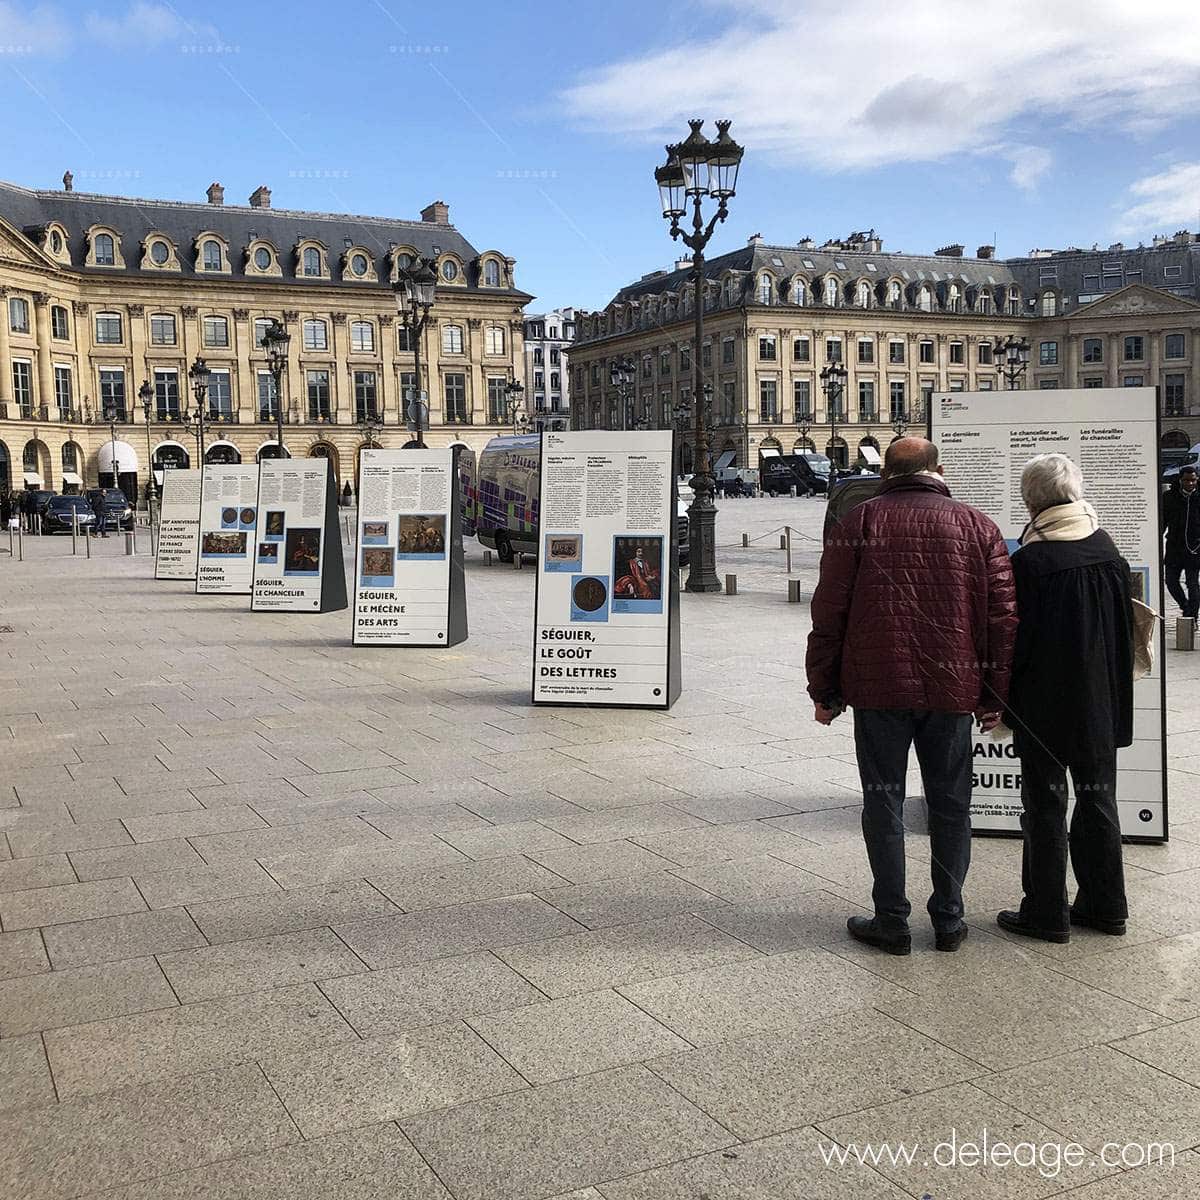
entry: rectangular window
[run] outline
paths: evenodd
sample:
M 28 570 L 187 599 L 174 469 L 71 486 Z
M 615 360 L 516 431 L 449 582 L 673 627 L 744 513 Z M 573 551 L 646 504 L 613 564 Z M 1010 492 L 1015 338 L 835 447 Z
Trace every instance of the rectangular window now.
M 125 420 L 125 386 L 124 371 L 120 369 L 107 369 L 99 371 L 100 414 L 102 416 L 111 411 L 115 412 L 118 420 Z M 157 393 L 157 375 L 156 377 L 156 395 Z
M 722 365 L 732 365 L 735 359 L 734 348 L 735 343 L 733 338 L 727 338 L 722 340 Z
M 539 389 L 544 388 L 544 373 L 541 371 L 534 371 L 534 387 Z
M 735 392 L 735 385 L 733 381 L 725 381 L 722 385 L 722 402 L 721 423 L 728 426 L 739 424 L 739 415 Z
M 981 365 L 992 365 L 993 361 L 993 343 L 986 341 L 980 341 L 977 346 L 977 362 Z
M 268 332 L 272 329 L 274 322 L 272 318 L 257 318 L 254 322 L 254 344 L 257 349 L 264 349 L 265 345 L 264 339 Z
M 965 363 L 965 348 L 963 342 L 951 342 L 949 345 L 949 363 L 956 365 L 961 365 Z
M 906 347 L 904 341 L 890 341 L 889 348 L 888 360 L 890 364 L 903 364 L 905 361 L 905 355 Z
M 1179 416 L 1186 415 L 1185 392 L 1185 377 L 1183 373 L 1165 375 L 1164 382 L 1164 413 L 1168 416 Z
M 29 311 L 28 302 L 22 298 L 14 297 L 9 300 L 9 310 L 10 328 L 12 332 L 26 334 L 30 332 Z
M 308 420 L 315 422 L 327 422 L 331 420 L 330 384 L 330 375 L 328 370 L 307 370 L 306 375 L 306 385 L 308 408 Z
M 813 420 L 811 386 L 811 380 L 793 380 L 793 390 L 794 420 Z
M 279 401 L 272 372 L 260 370 L 257 374 L 258 411 L 259 422 L 274 422 L 279 405 Z
M 415 372 L 402 372 L 399 377 L 400 387 L 400 396 L 405 405 L 406 413 L 408 403 L 415 399 L 416 386 L 416 376 Z
M 1059 381 L 1056 379 L 1043 379 L 1039 381 L 1039 390 L 1054 390 L 1059 388 Z
M 858 383 L 858 417 L 860 421 L 876 421 L 878 417 L 876 402 L 875 385 L 873 381 L 863 380 Z
M 1042 341 L 1039 346 L 1039 365 L 1058 365 L 1058 346 L 1056 341 Z
M 374 334 L 374 326 L 372 322 L 362 321 L 352 322 L 351 331 L 351 350 L 355 352 L 373 352 L 375 347 Z
M 671 370 L 671 356 L 669 351 L 661 351 L 659 358 L 659 372 L 661 376 L 669 375 Z
M 462 327 L 455 325 L 444 325 L 442 329 L 442 348 L 444 353 L 463 354 L 463 332 Z
M 408 326 L 402 323 L 397 325 L 397 352 L 402 353 L 411 353 L 413 350 L 413 341 L 412 332 Z
M 444 376 L 444 388 L 445 418 L 446 422 L 466 423 L 468 419 L 466 403 L 466 376 L 462 373 L 449 373 Z
M 1122 379 L 1122 386 L 1131 387 L 1140 387 L 1144 385 L 1144 378 L 1140 375 L 1129 375 Z
M 211 370 L 207 396 L 209 418 L 218 421 L 232 421 L 232 401 L 231 376 L 229 370 Z
M 798 362 L 807 363 L 811 361 L 811 345 L 809 337 L 796 337 L 793 342 L 793 361 Z
M 648 379 L 652 378 L 653 372 L 653 361 L 651 355 L 647 354 L 642 357 L 641 375 L 643 379 Z
M 505 340 L 503 327 L 497 325 L 487 326 L 485 340 L 485 353 L 492 355 L 503 355 L 505 351 Z
M 1165 335 L 1164 344 L 1164 358 L 1168 360 L 1177 360 L 1186 358 L 1186 336 L 1181 333 L 1174 333 Z
M 921 412 L 917 414 L 918 418 L 930 412 L 935 389 L 935 385 L 932 381 L 922 380 L 920 385 L 921 397 Z
M 69 336 L 69 329 L 68 310 L 62 306 L 53 306 L 51 310 L 51 336 L 58 340 L 67 340 Z
M 1144 356 L 1144 338 L 1138 335 L 1124 337 L 1124 361 L 1141 361 Z
M 889 385 L 889 419 L 894 422 L 906 419 L 906 384 L 901 381 L 892 381 Z
M 504 424 L 507 420 L 507 398 L 506 391 L 507 381 L 505 377 L 488 377 L 487 385 L 488 419 L 490 424 Z
M 680 348 L 680 371 L 685 372 L 691 370 L 691 353 L 690 346 L 684 346 Z
M 556 366 L 560 364 L 561 359 L 560 350 L 557 346 L 551 346 L 549 356 L 549 361 L 552 366 Z M 503 354 L 503 329 L 497 329 L 501 336 L 501 347 L 499 352 Z
M 763 334 L 759 336 L 759 357 L 761 361 L 776 361 L 776 339 L 774 334 Z
M 54 366 L 54 386 L 56 406 L 60 419 L 70 419 L 73 404 L 73 389 L 71 368 L 64 366 Z
M 831 339 L 826 339 L 825 348 L 825 359 L 827 363 L 840 363 L 842 360 L 842 347 L 840 339 Z
M 931 364 L 935 362 L 934 351 L 934 344 L 932 341 L 922 340 L 919 344 L 919 362 L 923 364 Z
M 712 365 L 712 346 L 710 342 L 705 342 L 702 346 L 702 353 L 701 364 L 703 369 L 710 369 Z
M 20 415 L 25 418 L 32 417 L 32 377 L 31 362 L 22 360 L 13 360 L 12 365 L 13 391 L 14 399 L 19 406 Z
M 994 390 L 994 381 L 991 379 L 981 379 L 978 383 L 978 389 L 981 391 L 989 391 Z
M 323 351 L 328 349 L 328 335 L 326 323 L 322 320 L 310 319 L 303 322 L 303 346 L 306 351 Z
M 857 352 L 858 356 L 857 361 L 861 364 L 867 364 L 874 363 L 875 359 L 874 352 L 875 349 L 873 341 L 865 340 L 859 340 L 857 344 Z
M 760 420 L 764 423 L 779 423 L 779 417 L 777 391 L 777 381 L 773 379 L 762 379 L 760 383 Z
M 1104 386 L 1103 377 L 1091 376 L 1093 377 L 1085 377 L 1082 382 L 1083 388 L 1100 388 Z
M 119 314 L 111 313 L 97 314 L 95 321 L 95 339 L 98 344 L 121 344 L 123 339 L 122 330 L 122 319 Z
M 1092 364 L 1102 363 L 1104 359 L 1102 338 L 1096 337 L 1092 338 L 1083 338 L 1082 343 L 1082 362 Z
M 202 332 L 203 344 L 206 348 L 223 348 L 229 346 L 228 324 L 225 318 L 221 316 L 205 316 L 203 320 Z
M 176 421 L 180 419 L 180 404 L 178 372 L 173 370 L 155 370 L 154 375 L 154 383 L 157 419 L 161 421 Z
M 155 345 L 172 346 L 177 343 L 176 321 L 174 316 L 169 314 L 157 314 L 150 317 L 150 327 L 151 343 Z
M 353 381 L 355 408 L 355 421 L 362 421 L 368 418 L 378 418 L 379 414 L 377 399 L 377 385 L 375 371 L 354 371 Z

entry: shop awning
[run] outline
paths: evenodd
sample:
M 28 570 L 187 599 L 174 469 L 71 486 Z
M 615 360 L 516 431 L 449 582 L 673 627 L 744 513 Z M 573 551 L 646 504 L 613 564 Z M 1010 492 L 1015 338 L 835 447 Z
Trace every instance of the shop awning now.
M 111 473 L 114 455 L 117 461 L 118 473 L 136 473 L 138 469 L 138 460 L 136 452 L 128 443 L 121 441 L 114 442 L 110 440 L 102 443 L 97 451 L 98 470 L 102 473 Z
M 83 485 L 83 479 L 75 472 L 64 471 L 62 474 L 62 480 L 64 484 L 80 487 Z
M 43 481 L 41 476 L 34 472 L 26 472 L 23 474 L 23 480 L 26 485 L 31 485 L 35 486 L 39 489 L 43 487 Z

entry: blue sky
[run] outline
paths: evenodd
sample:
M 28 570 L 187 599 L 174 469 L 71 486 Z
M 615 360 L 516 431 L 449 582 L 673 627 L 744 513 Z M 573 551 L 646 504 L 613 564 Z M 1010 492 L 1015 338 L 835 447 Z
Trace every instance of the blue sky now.
M 973 247 L 996 238 L 1000 252 L 1139 240 L 1200 222 L 1200 22 L 1196 5 L 1175 0 L 1010 0 L 1002 7 L 951 0 L 706 0 L 698 4 L 607 1 L 601 6 L 461 1 L 446 6 L 355 0 L 338 5 L 125 0 L 0 2 L 1 176 L 31 187 L 55 187 L 69 166 L 78 190 L 200 201 L 213 179 L 238 203 L 265 182 L 277 207 L 412 217 L 435 197 L 449 202 L 452 220 L 478 249 L 498 248 L 518 259 L 518 284 L 539 297 L 530 308 L 602 305 L 619 286 L 674 259 L 651 177 L 665 141 L 684 136 L 687 116 L 730 117 L 747 153 L 729 221 L 713 240 L 712 254 L 734 248 L 755 232 L 780 245 L 875 227 L 889 248 L 925 252 L 952 241 Z

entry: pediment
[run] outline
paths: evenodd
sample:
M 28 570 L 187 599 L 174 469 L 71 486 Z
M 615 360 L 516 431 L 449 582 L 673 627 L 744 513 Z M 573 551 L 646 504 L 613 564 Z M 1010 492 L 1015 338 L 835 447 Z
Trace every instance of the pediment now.
M 58 264 L 22 233 L 4 219 L 0 217 L 0 261 L 22 265 L 58 268 Z
M 1167 314 L 1193 314 L 1200 311 L 1200 304 L 1163 290 L 1140 284 L 1131 284 L 1079 308 L 1069 315 L 1073 319 L 1144 314 L 1150 315 Z

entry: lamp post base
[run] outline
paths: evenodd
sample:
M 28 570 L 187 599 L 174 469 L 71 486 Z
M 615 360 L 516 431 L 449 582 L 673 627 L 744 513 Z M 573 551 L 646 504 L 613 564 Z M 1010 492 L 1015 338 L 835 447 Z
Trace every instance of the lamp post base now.
M 722 587 L 715 565 L 715 523 L 717 510 L 712 498 L 711 487 L 692 479 L 696 495 L 688 510 L 689 520 L 689 546 L 690 552 L 689 573 L 685 586 L 686 591 L 696 593 L 720 592 Z

